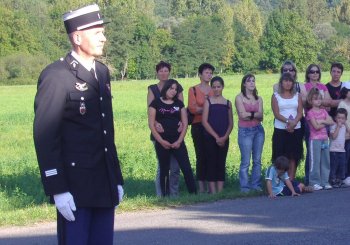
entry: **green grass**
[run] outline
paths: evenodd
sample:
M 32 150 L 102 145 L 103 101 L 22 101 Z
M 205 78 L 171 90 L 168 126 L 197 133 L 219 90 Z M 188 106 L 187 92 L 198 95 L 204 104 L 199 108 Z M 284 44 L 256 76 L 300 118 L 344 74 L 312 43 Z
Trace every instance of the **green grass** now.
M 181 180 L 181 197 L 174 199 L 160 199 L 155 196 L 154 179 L 156 171 L 157 162 L 153 146 L 149 138 L 150 132 L 147 125 L 146 96 L 148 85 L 156 82 L 155 80 L 141 81 L 113 82 L 112 87 L 114 100 L 113 101 L 115 120 L 116 143 L 125 181 L 125 199 L 118 209 L 118 212 L 146 209 L 162 208 L 208 201 L 215 201 L 221 199 L 233 198 L 241 196 L 238 186 L 238 172 L 240 160 L 240 155 L 237 140 L 237 116 L 234 112 L 234 128 L 231 135 L 230 144 L 227 160 L 227 179 L 224 192 L 217 195 L 198 195 L 194 196 L 188 195 L 183 180 Z M 55 211 L 52 205 L 48 205 L 41 184 L 32 137 L 33 107 L 33 101 L 37 86 L 0 86 L 0 93 L 0 161 L 0 226 L 17 225 L 22 225 L 51 220 L 55 220 Z M 279 75 L 273 74 L 257 75 L 257 88 L 264 101 L 265 117 L 263 122 L 266 134 L 265 142 L 262 160 L 264 169 L 270 164 L 271 152 L 271 138 L 273 130 L 273 115 L 270 108 L 270 100 L 272 92 L 272 84 L 277 81 Z M 235 97 L 240 91 L 241 75 L 224 76 L 225 83 L 224 96 L 233 101 Z M 185 140 L 189 152 L 191 164 L 194 170 L 195 158 L 192 140 L 189 132 Z M 199 79 L 178 79 L 184 88 L 184 96 L 187 101 L 187 92 L 189 87 L 198 83 Z M 329 81 L 329 74 L 323 73 L 323 81 Z M 302 165 L 298 171 L 299 178 L 303 175 Z M 349 78 L 349 72 L 342 75 L 345 79 Z

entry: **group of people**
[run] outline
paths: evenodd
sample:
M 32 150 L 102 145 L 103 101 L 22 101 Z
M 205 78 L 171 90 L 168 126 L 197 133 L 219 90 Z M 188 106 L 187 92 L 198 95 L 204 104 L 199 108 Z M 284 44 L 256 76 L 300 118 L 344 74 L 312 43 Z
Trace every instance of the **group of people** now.
M 57 232 L 59 244 L 113 244 L 114 211 L 123 198 L 123 179 L 115 144 L 110 75 L 108 67 L 95 59 L 102 55 L 105 42 L 104 22 L 98 5 L 94 4 L 63 14 L 63 22 L 73 49 L 65 57 L 47 66 L 40 74 L 34 106 L 35 115 L 33 131 L 35 147 L 44 190 L 57 209 Z M 281 78 L 274 88 L 271 104 L 275 118 L 274 123 L 272 165 L 266 171 L 266 185 L 270 197 L 281 195 L 297 195 L 303 191 L 326 189 L 342 186 L 349 179 L 350 129 L 350 88 L 340 80 L 344 67 L 338 63 L 331 64 L 331 80 L 326 86 L 321 83 L 321 68 L 313 63 L 306 70 L 305 83 L 297 83 L 297 70 L 293 62 L 287 61 L 281 66 Z M 188 89 L 188 108 L 183 104 L 183 88 L 175 79 L 169 79 L 172 65 L 161 61 L 156 67 L 159 83 L 149 86 L 147 98 L 148 121 L 158 160 L 156 187 L 158 196 L 178 196 L 180 168 L 183 173 L 189 193 L 218 193 L 224 188 L 226 158 L 229 146 L 229 136 L 233 128 L 232 102 L 222 96 L 225 83 L 220 76 L 213 77 L 214 67 L 207 63 L 200 65 L 198 71 L 200 83 Z M 263 126 L 263 100 L 258 95 L 254 75 L 248 74 L 242 78 L 240 93 L 235 97 L 235 105 L 238 116 L 238 142 L 241 154 L 239 176 L 241 192 L 262 191 L 261 174 L 261 158 L 265 137 Z M 194 115 L 191 132 L 196 155 L 196 176 L 198 183 L 198 191 L 184 139 L 188 126 L 188 111 Z M 303 156 L 302 141 L 304 137 L 307 145 L 307 156 L 305 162 L 305 174 L 306 186 L 295 181 L 296 170 Z M 252 157 L 252 171 L 249 177 L 249 168 Z
M 321 84 L 321 68 L 313 63 L 306 68 L 305 83 L 297 82 L 297 69 L 293 61 L 285 61 L 281 68 L 279 81 L 273 87 L 271 106 L 274 117 L 274 130 L 272 138 L 272 165 L 266 170 L 266 185 L 269 196 L 290 195 L 344 186 L 348 183 L 348 166 L 350 151 L 350 134 L 348 114 L 350 110 L 350 85 L 340 81 L 344 69 L 342 63 L 332 63 L 330 71 L 332 80 L 326 85 Z M 148 121 L 158 160 L 158 168 L 156 182 L 157 196 L 178 196 L 180 168 L 184 175 L 187 188 L 190 193 L 216 193 L 222 191 L 224 186 L 226 158 L 229 145 L 229 137 L 233 127 L 233 113 L 231 101 L 223 97 L 224 81 L 220 76 L 213 77 L 214 67 L 208 63 L 201 64 L 198 69 L 200 83 L 188 89 L 188 108 L 183 103 L 183 88 L 175 79 L 169 79 L 172 65 L 162 60 L 155 68 L 159 82 L 148 87 L 147 103 L 148 107 Z M 240 190 L 244 193 L 263 190 L 261 167 L 261 159 L 265 137 L 265 133 L 262 123 L 264 114 L 262 98 L 258 94 L 253 73 L 242 77 L 241 91 L 235 98 L 235 107 L 238 117 L 238 142 L 241 158 L 239 173 Z M 192 172 L 184 139 L 188 126 L 187 111 L 194 115 L 191 126 L 191 131 L 196 157 L 196 176 L 198 183 L 198 190 Z M 307 149 L 305 163 L 305 184 L 295 181 L 296 171 L 304 156 L 303 143 L 305 139 Z

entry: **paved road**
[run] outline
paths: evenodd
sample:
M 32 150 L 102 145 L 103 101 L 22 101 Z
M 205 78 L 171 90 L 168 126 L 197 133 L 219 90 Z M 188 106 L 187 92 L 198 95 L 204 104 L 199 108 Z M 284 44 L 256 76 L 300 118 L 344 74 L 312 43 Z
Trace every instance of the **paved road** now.
M 115 239 L 115 244 L 129 244 L 133 245 L 144 244 L 170 244 L 199 244 L 203 245 L 210 244 L 292 244 L 315 244 L 319 245 L 328 244 L 349 244 L 350 238 L 350 188 L 325 191 L 321 191 L 297 197 L 285 197 L 272 200 L 265 197 L 244 198 L 163 210 L 132 213 L 117 214 L 116 218 Z M 0 228 L 0 244 L 12 245 L 23 244 L 41 244 L 45 245 L 56 244 L 55 229 L 55 223 L 48 223 L 29 227 Z

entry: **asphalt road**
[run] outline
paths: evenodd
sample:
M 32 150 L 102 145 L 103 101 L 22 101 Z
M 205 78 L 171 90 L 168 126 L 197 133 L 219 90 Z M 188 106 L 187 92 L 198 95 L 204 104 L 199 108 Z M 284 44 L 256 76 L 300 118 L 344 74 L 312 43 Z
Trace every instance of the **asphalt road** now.
M 314 244 L 320 245 L 325 244 L 350 244 L 350 188 L 322 191 L 303 195 L 299 197 L 282 197 L 272 200 L 265 197 L 244 198 L 163 210 L 117 214 L 115 224 L 115 244 L 177 244 L 212 244 Z M 45 245 L 56 244 L 55 223 L 47 223 L 28 227 L 22 227 L 0 228 L 0 244 L 12 245 L 23 244 L 41 244 Z

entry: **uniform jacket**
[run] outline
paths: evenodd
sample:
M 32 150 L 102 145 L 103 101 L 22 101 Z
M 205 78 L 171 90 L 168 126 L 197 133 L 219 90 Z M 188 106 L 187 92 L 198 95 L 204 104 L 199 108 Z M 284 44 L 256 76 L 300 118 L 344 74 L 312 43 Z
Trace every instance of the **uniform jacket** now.
M 39 77 L 37 91 L 34 104 L 35 117 L 34 122 L 34 140 L 42 181 L 46 195 L 51 196 L 68 191 L 72 194 L 77 207 L 113 207 L 119 203 L 117 185 L 122 185 L 123 181 L 114 139 L 114 131 L 110 77 L 108 69 L 105 65 L 97 61 L 95 63 L 97 77 L 99 81 L 83 66 L 69 54 L 64 58 L 51 64 L 44 69 Z

